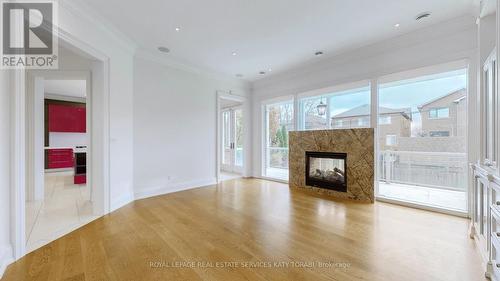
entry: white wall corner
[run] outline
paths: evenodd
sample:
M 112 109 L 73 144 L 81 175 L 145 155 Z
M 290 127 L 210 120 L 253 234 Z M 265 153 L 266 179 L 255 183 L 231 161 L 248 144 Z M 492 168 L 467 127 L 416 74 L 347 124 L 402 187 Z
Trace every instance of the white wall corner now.
M 134 201 L 134 194 L 131 192 L 127 192 L 118 197 L 113 198 L 113 199 L 110 205 L 110 212 L 112 212 Z
M 212 178 L 204 179 L 171 184 L 162 186 L 158 186 L 145 188 L 141 188 L 139 191 L 135 192 L 135 200 L 143 199 L 156 196 L 167 194 L 175 192 L 187 190 L 202 187 L 206 187 L 217 184 L 216 176 Z
M 14 262 L 13 252 L 12 249 L 11 245 L 4 245 L 0 247 L 0 279 L 2 278 L 5 271 L 8 265 Z

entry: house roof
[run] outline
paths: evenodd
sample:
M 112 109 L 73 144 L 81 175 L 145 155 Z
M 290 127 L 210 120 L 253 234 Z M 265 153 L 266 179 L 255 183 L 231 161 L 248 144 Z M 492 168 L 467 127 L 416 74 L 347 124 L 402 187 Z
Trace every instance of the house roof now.
M 370 105 L 366 104 L 365 104 L 346 111 L 336 115 L 332 116 L 332 120 L 334 118 L 345 118 L 349 117 L 368 116 L 370 113 L 370 109 L 371 111 Z M 386 114 L 396 114 L 398 113 L 402 115 L 408 119 L 410 119 L 411 109 L 412 108 L 401 108 L 397 109 L 379 106 L 379 114 L 383 115 Z
M 425 103 L 418 106 L 418 108 L 419 110 L 424 107 L 432 104 L 442 99 L 452 95 L 457 95 L 464 94 L 453 101 L 456 103 L 457 103 L 461 101 L 466 98 L 466 90 L 465 88 L 461 88 L 461 89 L 448 93 L 437 98 L 431 100 Z

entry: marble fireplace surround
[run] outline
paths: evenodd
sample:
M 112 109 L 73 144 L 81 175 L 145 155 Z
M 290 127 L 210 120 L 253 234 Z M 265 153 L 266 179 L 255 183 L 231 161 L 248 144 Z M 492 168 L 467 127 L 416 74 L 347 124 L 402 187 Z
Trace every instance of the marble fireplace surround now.
M 374 203 L 374 129 L 370 128 L 364 129 L 317 130 L 313 131 L 295 131 L 289 132 L 289 187 L 310 190 L 336 198 L 352 200 L 360 202 L 370 203 Z M 347 153 L 347 192 L 342 192 L 309 186 L 305 183 L 306 158 L 305 151 Z

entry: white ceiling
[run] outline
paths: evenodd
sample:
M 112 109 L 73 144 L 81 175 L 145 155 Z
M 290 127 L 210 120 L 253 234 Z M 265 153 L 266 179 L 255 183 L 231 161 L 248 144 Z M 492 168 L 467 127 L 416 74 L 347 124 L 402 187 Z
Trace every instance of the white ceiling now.
M 272 68 L 272 74 L 319 59 L 313 55 L 316 51 L 321 50 L 328 56 L 373 43 L 466 14 L 472 14 L 474 0 L 220 0 L 151 0 L 147 1 L 99 0 L 85 0 L 86 5 L 96 11 L 105 19 L 136 42 L 143 49 L 166 57 L 177 63 L 230 75 L 243 74 L 245 79 L 254 80 L 264 76 L 257 73 Z M 426 11 L 433 12 L 431 17 L 419 22 L 414 21 L 415 15 Z M 167 54 L 157 52 L 157 46 L 166 46 L 172 51 Z M 181 28 L 180 32 L 175 31 L 176 26 Z M 393 27 L 397 23 L 401 24 L 399 28 Z M 237 56 L 231 55 L 235 51 Z
M 84 98 L 86 97 L 86 80 L 44 80 L 44 90 L 46 94 L 49 94 L 61 96 L 75 97 Z

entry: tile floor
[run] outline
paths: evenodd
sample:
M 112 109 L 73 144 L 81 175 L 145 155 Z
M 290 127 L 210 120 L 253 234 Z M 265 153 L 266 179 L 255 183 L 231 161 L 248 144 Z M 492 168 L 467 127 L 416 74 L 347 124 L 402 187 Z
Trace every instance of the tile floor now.
M 90 189 L 85 185 L 73 185 L 73 171 L 68 172 L 45 173 L 45 199 L 41 201 L 26 202 L 26 251 L 30 252 L 72 231 L 97 218 L 93 213 L 92 203 L 90 200 Z

